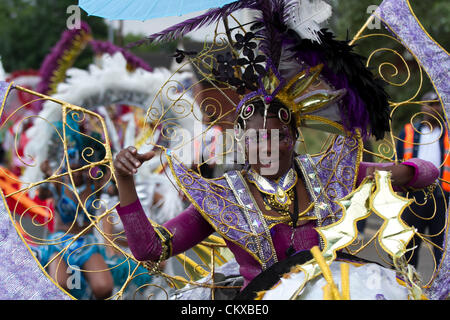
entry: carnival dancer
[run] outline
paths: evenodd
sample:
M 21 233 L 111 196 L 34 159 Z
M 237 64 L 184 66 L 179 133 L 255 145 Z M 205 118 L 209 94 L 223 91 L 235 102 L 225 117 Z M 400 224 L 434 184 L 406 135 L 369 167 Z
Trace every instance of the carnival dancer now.
M 68 175 L 60 179 L 49 183 L 42 186 L 38 195 L 53 199 L 55 209 L 54 222 L 55 231 L 49 235 L 45 241 L 46 244 L 37 248 L 38 258 L 43 266 L 47 266 L 48 273 L 61 287 L 72 294 L 76 299 L 89 299 L 93 297 L 97 299 L 106 299 L 112 295 L 113 285 L 113 278 L 105 259 L 104 248 L 98 245 L 98 240 L 92 232 L 86 232 L 90 222 L 82 206 L 78 203 Z M 70 167 L 72 174 L 73 184 L 80 199 L 89 214 L 95 216 L 96 210 L 95 202 L 98 198 L 99 180 L 92 179 L 90 175 L 94 171 L 86 170 L 79 170 L 85 163 L 82 154 L 83 150 L 89 146 L 89 142 L 85 141 L 84 137 L 68 130 L 68 140 L 70 141 L 68 151 Z M 54 162 L 59 158 L 50 157 L 40 165 L 46 177 L 50 177 L 55 171 Z M 49 148 L 54 151 L 53 155 L 58 154 L 58 142 Z M 77 128 L 76 123 L 71 122 L 70 128 Z M 53 142 L 58 139 L 55 132 Z M 61 123 L 55 125 L 61 128 Z M 66 173 L 68 166 L 64 166 Z
M 184 166 L 166 150 L 175 179 L 192 204 L 176 217 L 161 225 L 151 226 L 137 197 L 133 176 L 141 165 L 154 157 L 154 152 L 139 153 L 135 147 L 125 148 L 118 153 L 114 161 L 120 204 L 118 212 L 123 224 L 131 250 L 136 259 L 149 262 L 150 270 L 156 270 L 158 263 L 193 247 L 214 232 L 219 232 L 234 255 L 244 280 L 243 291 L 252 284 L 253 280 L 274 266 L 324 243 L 315 228 L 332 224 L 341 218 L 343 209 L 337 202 L 354 190 L 366 176 L 371 176 L 375 169 L 390 171 L 392 184 L 396 187 L 422 188 L 434 183 L 439 173 L 433 164 L 425 160 L 411 159 L 406 162 L 379 164 L 361 162 L 363 139 L 371 134 L 380 140 L 389 128 L 389 116 L 387 95 L 380 83 L 364 65 L 362 57 L 354 53 L 346 41 L 336 41 L 330 31 L 310 25 L 306 26 L 298 22 L 306 17 L 297 14 L 304 8 L 291 6 L 289 1 L 259 1 L 259 16 L 250 33 L 237 34 L 233 49 L 242 51 L 244 57 L 223 56 L 211 70 L 214 80 L 234 87 L 243 97 L 236 108 L 235 137 L 248 164 L 244 170 L 229 171 L 219 178 L 208 180 Z M 336 136 L 326 151 L 318 155 L 297 155 L 294 147 L 303 126 L 309 121 L 319 119 L 343 133 Z M 400 285 L 389 281 L 380 294 L 395 299 L 407 299 L 407 293 L 399 289 Z M 376 300 L 376 295 L 364 296 L 364 290 L 360 290 L 360 297 Z M 246 294 L 243 298 L 254 297 Z
M 107 132 L 111 138 L 113 153 L 123 148 L 123 143 L 140 145 L 143 150 L 153 147 L 146 144 L 149 139 L 158 139 L 159 130 L 146 127 L 142 131 L 139 122 L 144 121 L 145 116 L 139 117 L 129 106 L 143 110 L 149 105 L 153 94 L 157 91 L 170 74 L 166 68 L 152 72 L 139 68 L 134 72 L 129 71 L 127 57 L 134 61 L 133 56 L 125 55 L 114 45 L 103 45 L 100 49 L 113 53 L 104 55 L 99 59 L 100 65 L 91 64 L 88 70 L 69 69 L 67 78 L 59 87 L 54 97 L 75 105 L 80 105 L 100 114 L 105 119 Z M 127 257 L 127 245 L 121 241 L 121 225 L 118 218 L 114 218 L 115 210 L 112 209 L 117 202 L 117 198 L 114 192 L 108 193 L 114 189 L 113 180 L 98 193 L 97 215 L 101 215 L 110 209 L 110 213 L 99 222 L 99 229 L 91 225 L 97 238 L 97 242 L 105 254 L 104 258 L 113 277 L 114 283 L 113 295 L 124 299 L 140 297 L 134 290 L 145 285 L 155 284 L 155 278 L 151 279 L 142 267 L 135 269 L 136 263 Z M 154 163 L 147 163 L 142 167 L 136 183 L 143 206 L 153 207 L 152 218 L 160 223 L 167 221 L 184 207 L 178 192 L 164 174 L 165 166 L 155 159 Z M 52 131 L 46 122 L 55 122 L 62 118 L 60 105 L 47 101 L 29 133 L 29 142 L 25 152 L 34 156 L 38 164 L 44 162 L 55 149 L 48 147 Z M 38 166 L 27 168 L 21 178 L 25 181 L 37 181 L 43 178 Z M 94 121 L 87 121 L 82 124 L 95 130 L 101 130 Z M 133 270 L 137 270 L 139 276 L 133 277 L 132 281 L 127 280 Z M 179 262 L 166 263 L 165 271 L 170 272 L 172 265 Z M 189 78 L 188 74 L 183 74 L 179 79 Z M 183 119 L 190 124 L 193 117 Z M 116 117 L 123 123 L 115 122 Z M 56 172 L 49 172 L 50 176 Z M 146 291 L 145 298 L 149 296 Z M 126 284 L 127 288 L 122 288 Z

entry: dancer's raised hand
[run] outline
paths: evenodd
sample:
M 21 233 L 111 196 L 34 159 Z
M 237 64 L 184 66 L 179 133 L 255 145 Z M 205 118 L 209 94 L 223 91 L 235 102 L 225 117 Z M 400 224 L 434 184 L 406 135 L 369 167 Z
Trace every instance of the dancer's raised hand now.
M 130 146 L 121 150 L 116 156 L 114 160 L 114 166 L 116 173 L 117 177 L 132 177 L 136 173 L 138 168 L 146 161 L 150 160 L 154 157 L 155 153 L 154 151 L 150 151 L 145 153 L 138 153 L 136 147 Z

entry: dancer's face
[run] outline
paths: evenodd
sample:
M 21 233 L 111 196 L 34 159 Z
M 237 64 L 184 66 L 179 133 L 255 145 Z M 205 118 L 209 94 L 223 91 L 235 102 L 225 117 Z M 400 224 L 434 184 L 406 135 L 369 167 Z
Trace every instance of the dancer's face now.
M 264 126 L 264 117 L 256 112 L 251 118 L 247 120 L 246 141 L 246 159 L 249 161 L 251 168 L 261 175 L 273 180 L 279 178 L 289 170 L 292 166 L 293 162 L 295 140 L 295 134 L 292 128 L 289 124 L 285 124 L 280 121 L 276 115 L 268 114 L 265 129 Z

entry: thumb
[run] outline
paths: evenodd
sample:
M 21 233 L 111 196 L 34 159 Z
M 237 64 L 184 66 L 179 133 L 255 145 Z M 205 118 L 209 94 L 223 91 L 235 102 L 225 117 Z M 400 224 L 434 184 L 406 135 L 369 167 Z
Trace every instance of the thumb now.
M 142 154 L 138 153 L 137 152 L 136 157 L 141 163 L 147 161 L 151 159 L 155 156 L 155 151 L 149 151 L 147 152 Z
M 374 173 L 377 168 L 375 167 L 369 167 L 368 169 L 367 167 L 366 173 L 366 177 L 370 178 L 374 178 Z

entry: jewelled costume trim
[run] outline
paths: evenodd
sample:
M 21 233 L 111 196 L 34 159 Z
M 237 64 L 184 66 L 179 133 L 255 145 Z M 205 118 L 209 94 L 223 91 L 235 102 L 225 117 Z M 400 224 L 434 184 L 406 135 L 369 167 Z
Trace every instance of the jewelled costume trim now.
M 306 186 L 315 203 L 313 212 L 308 214 L 314 214 L 318 222 L 318 226 L 323 226 L 334 222 L 340 219 L 342 215 L 342 208 L 335 202 L 351 192 L 356 186 L 359 165 L 362 159 L 362 154 L 363 144 L 359 137 L 355 136 L 351 137 L 345 137 L 337 135 L 334 139 L 329 148 L 323 153 L 316 155 L 301 155 L 296 158 L 297 163 L 301 169 Z
M 187 168 L 172 156 L 167 155 L 168 161 L 178 185 L 198 211 L 220 235 L 241 247 L 259 262 L 264 270 L 278 261 L 270 233 L 270 227 L 278 221 L 266 221 L 255 200 L 251 194 L 246 181 L 239 171 L 229 171 L 222 177 L 214 179 L 205 179 L 195 172 Z M 350 193 L 355 187 L 359 163 L 361 159 L 363 145 L 359 138 L 351 137 L 336 136 L 331 146 L 323 153 L 314 156 L 300 155 L 295 159 L 300 168 L 312 201 L 314 201 L 314 209 L 306 215 L 317 217 L 318 226 L 329 224 L 341 217 L 341 208 L 335 201 Z
M 168 162 L 176 180 L 178 185 L 199 212 L 222 237 L 233 242 L 242 248 L 252 256 L 264 269 L 277 261 L 275 251 L 271 239 L 270 233 L 264 219 L 255 205 L 251 206 L 251 202 L 248 197 L 248 190 L 242 185 L 239 186 L 239 180 L 243 181 L 238 176 L 236 172 L 229 172 L 226 179 L 226 176 L 215 179 L 205 179 L 195 172 L 187 168 L 173 157 L 167 156 Z M 239 194 L 244 194 L 244 198 L 235 198 Z M 227 179 L 230 181 L 231 185 L 228 183 Z

